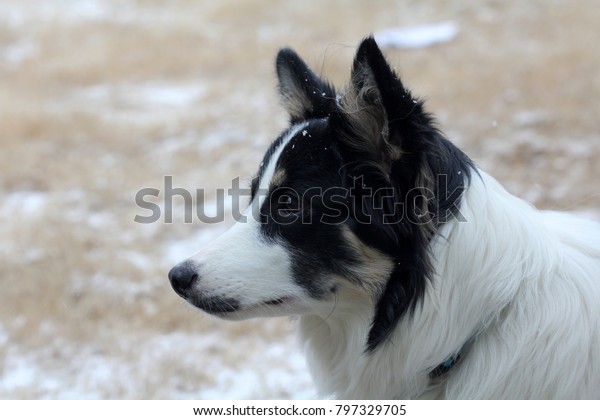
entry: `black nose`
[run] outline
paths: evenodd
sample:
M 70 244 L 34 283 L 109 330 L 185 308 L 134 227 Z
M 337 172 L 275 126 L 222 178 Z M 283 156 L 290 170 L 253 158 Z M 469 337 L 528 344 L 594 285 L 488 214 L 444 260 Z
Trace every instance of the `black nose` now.
M 198 274 L 192 264 L 188 261 L 184 261 L 178 264 L 171 269 L 168 274 L 168 277 L 174 290 L 179 294 L 183 294 L 191 287 L 194 282 L 198 277 Z

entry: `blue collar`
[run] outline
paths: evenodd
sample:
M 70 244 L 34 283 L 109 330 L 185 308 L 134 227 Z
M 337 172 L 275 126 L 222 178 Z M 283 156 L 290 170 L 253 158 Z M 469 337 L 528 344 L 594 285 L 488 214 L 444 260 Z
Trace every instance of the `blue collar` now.
M 430 379 L 439 379 L 450 371 L 462 358 L 462 349 L 458 352 L 449 357 L 440 364 L 429 373 Z
M 463 356 L 468 350 L 475 340 L 476 336 L 475 335 L 465 342 L 465 343 L 458 351 L 450 356 L 432 370 L 429 374 L 430 380 L 436 380 L 442 378 L 455 366 L 462 360 Z

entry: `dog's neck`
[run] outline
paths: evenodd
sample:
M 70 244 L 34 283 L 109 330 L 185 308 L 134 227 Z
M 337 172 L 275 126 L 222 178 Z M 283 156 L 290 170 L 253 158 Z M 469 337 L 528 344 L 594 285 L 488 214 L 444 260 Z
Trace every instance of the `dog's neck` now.
M 300 334 L 310 369 L 321 396 L 332 396 L 339 399 L 359 399 L 372 398 L 383 399 L 406 398 L 419 398 L 430 390 L 432 382 L 425 371 L 423 375 L 416 375 L 407 358 L 399 357 L 405 345 L 394 341 L 401 334 L 394 334 L 394 338 L 372 353 L 366 353 L 366 338 L 372 321 L 373 303 L 359 297 L 355 291 L 347 290 L 341 292 L 334 309 L 319 315 L 307 315 L 300 318 Z M 382 369 L 397 372 L 393 377 L 394 387 L 380 379 L 391 375 L 382 375 Z M 397 395 L 393 393 L 401 382 L 405 382 L 402 388 L 408 391 L 405 395 Z M 394 350 L 385 350 L 385 346 L 393 346 Z

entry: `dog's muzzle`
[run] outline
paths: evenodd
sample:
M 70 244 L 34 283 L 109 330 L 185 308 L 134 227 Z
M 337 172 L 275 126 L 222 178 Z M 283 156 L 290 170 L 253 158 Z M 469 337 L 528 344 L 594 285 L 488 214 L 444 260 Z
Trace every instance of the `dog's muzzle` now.
M 208 313 L 220 316 L 236 312 L 240 309 L 240 303 L 236 299 L 218 296 L 207 296 L 197 290 L 196 282 L 199 282 L 199 274 L 194 264 L 190 261 L 186 260 L 173 267 L 168 273 L 168 277 L 175 292 L 181 297 L 191 304 Z

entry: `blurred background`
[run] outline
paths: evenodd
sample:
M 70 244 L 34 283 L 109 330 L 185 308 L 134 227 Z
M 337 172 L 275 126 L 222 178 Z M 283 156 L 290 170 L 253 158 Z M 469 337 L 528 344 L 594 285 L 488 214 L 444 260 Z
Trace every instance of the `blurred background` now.
M 170 288 L 166 273 L 175 264 L 226 229 L 231 220 L 218 224 L 184 223 L 183 213 L 175 211 L 173 223 L 135 224 L 134 216 L 149 214 L 135 204 L 135 193 L 144 187 L 164 190 L 165 176 L 171 175 L 175 187 L 206 190 L 203 208 L 216 209 L 216 188 L 230 188 L 232 178 L 250 179 L 268 145 L 286 125 L 287 117 L 278 104 L 273 60 L 279 47 L 293 46 L 315 70 L 340 86 L 347 81 L 355 47 L 366 34 L 379 34 L 387 56 L 415 94 L 427 99 L 428 109 L 437 115 L 442 129 L 485 170 L 499 179 L 509 190 L 541 208 L 569 210 L 600 221 L 600 10 L 597 0 L 497 0 L 317 1 L 69 0 L 0 0 L 0 299 L 0 398 L 221 398 L 310 398 L 316 395 L 294 335 L 294 319 L 268 319 L 234 323 L 215 320 L 186 305 Z M 404 30 L 391 36 L 384 31 L 397 28 Z

